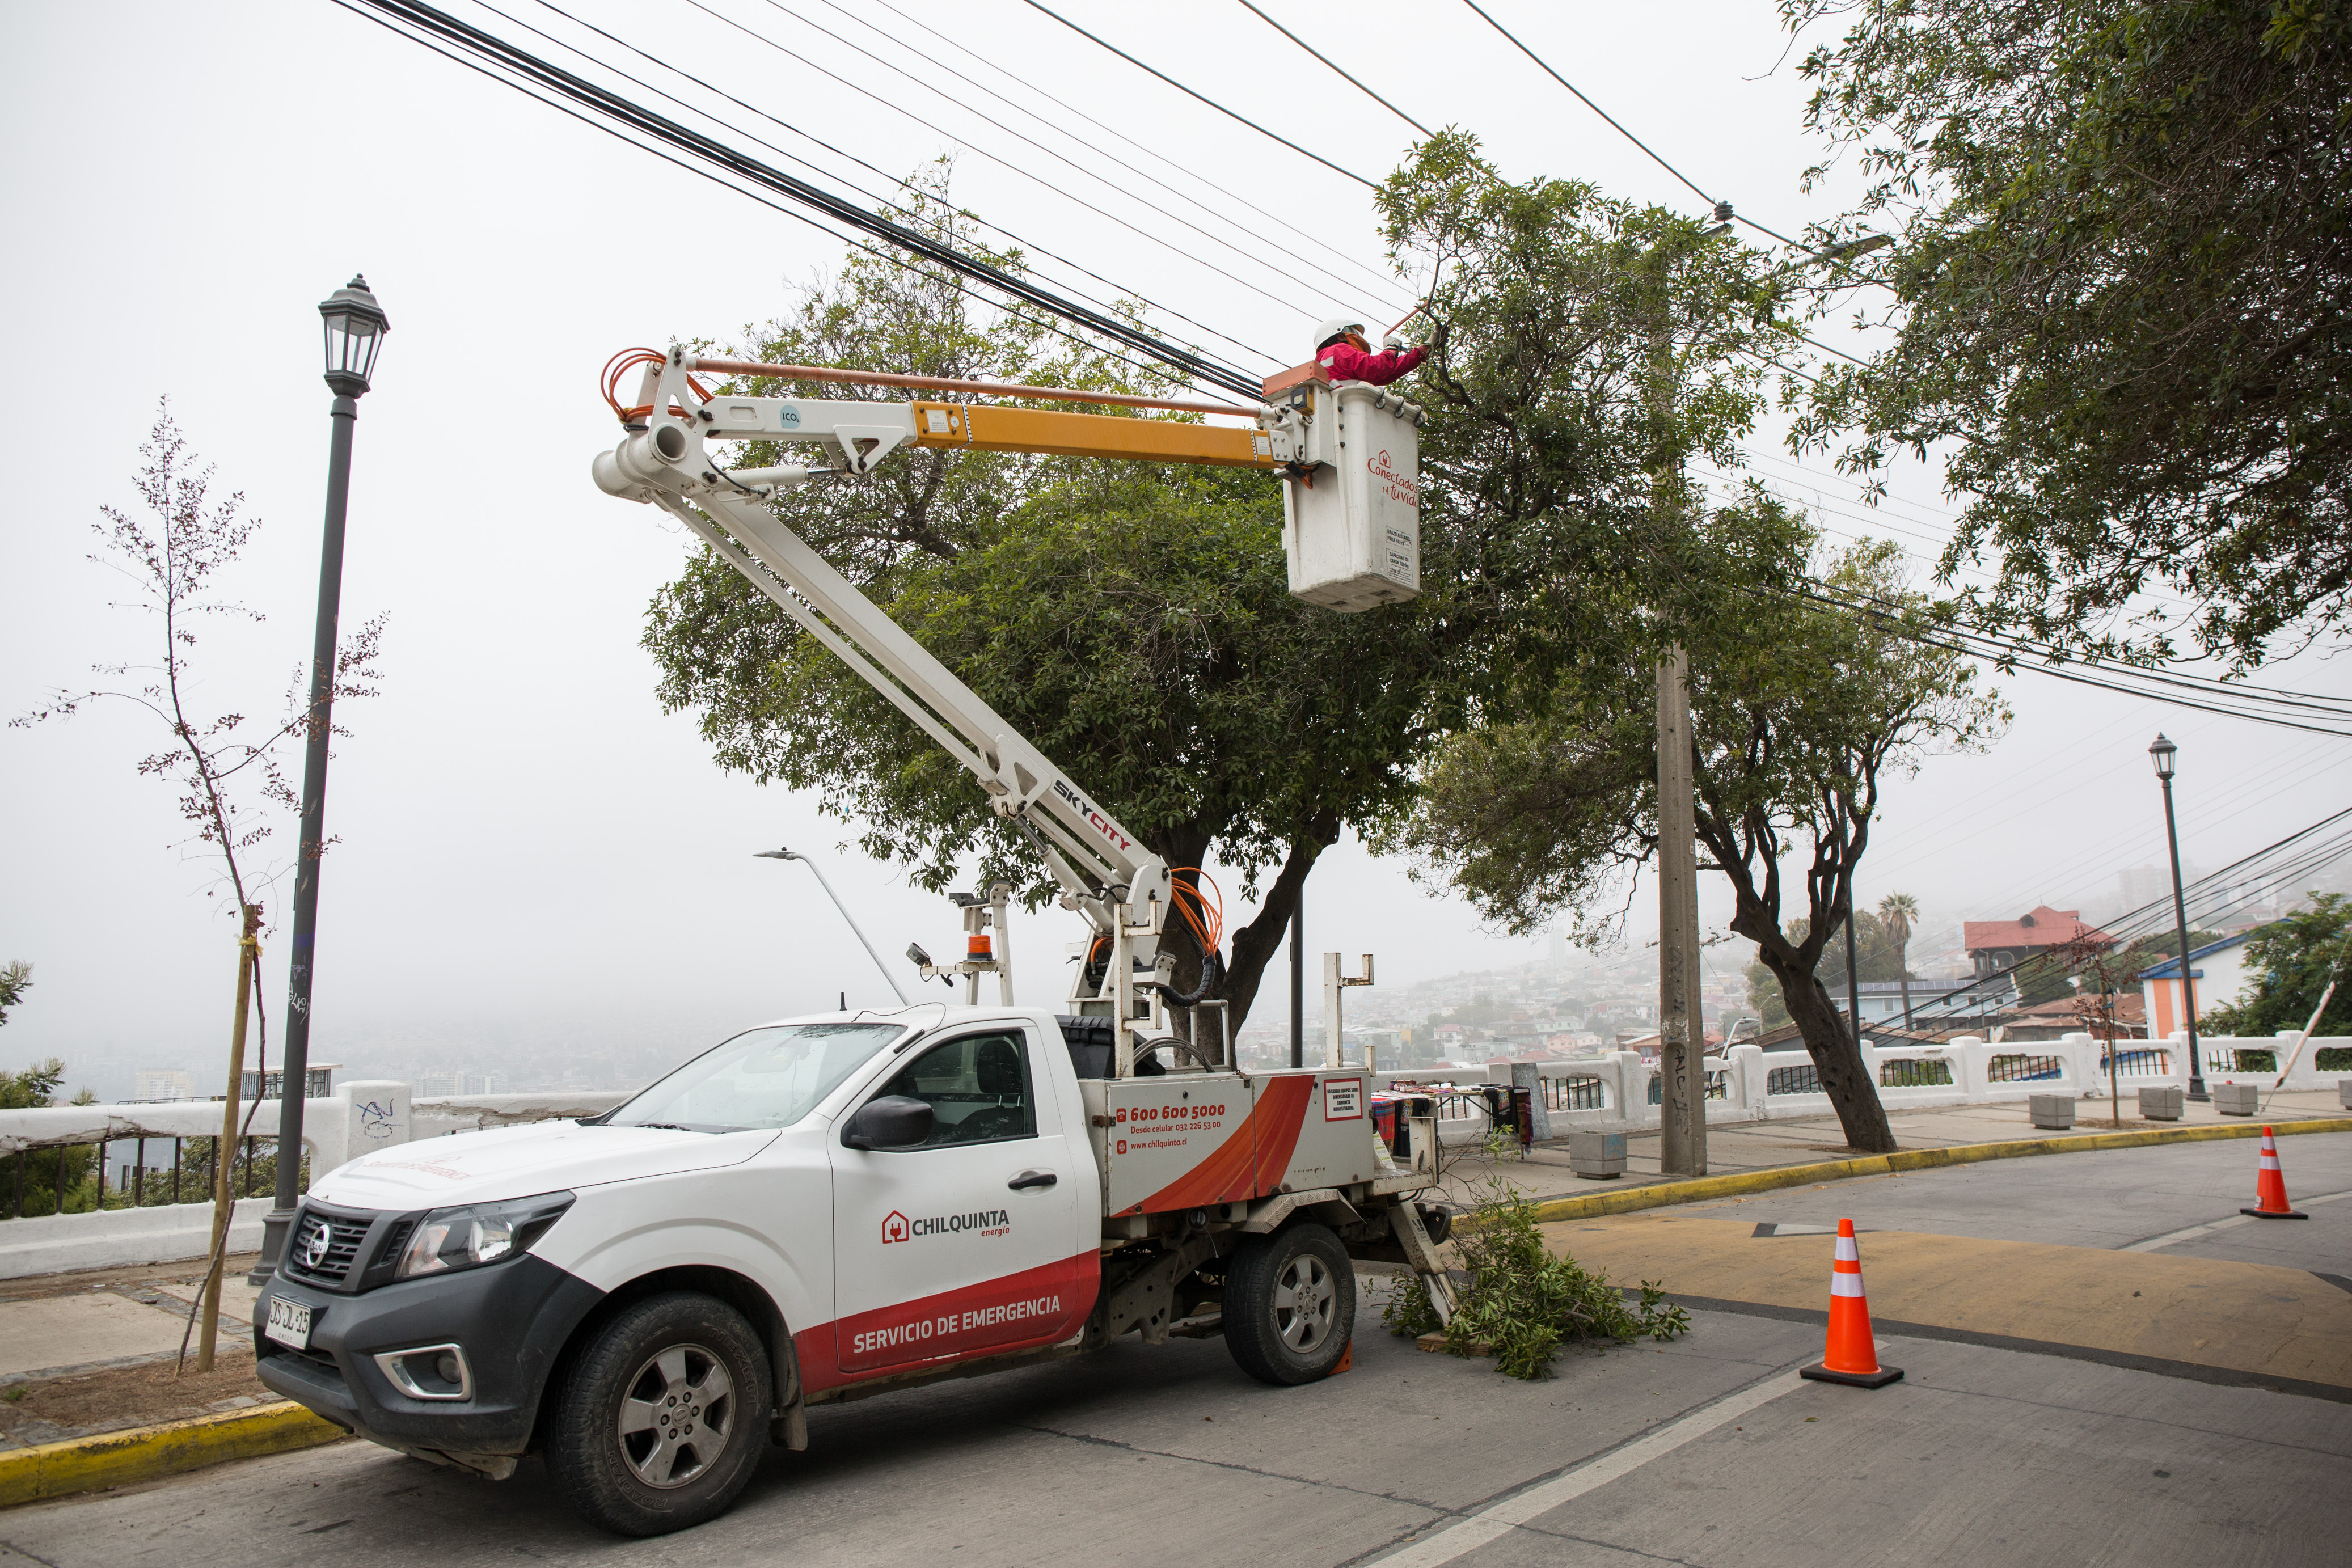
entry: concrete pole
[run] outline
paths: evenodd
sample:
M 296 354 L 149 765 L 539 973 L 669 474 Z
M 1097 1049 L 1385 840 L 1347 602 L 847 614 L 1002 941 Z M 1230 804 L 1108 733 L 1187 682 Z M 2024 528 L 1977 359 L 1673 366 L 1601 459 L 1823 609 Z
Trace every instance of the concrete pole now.
M 1685 651 L 1677 644 L 1659 665 L 1657 725 L 1659 790 L 1661 1169 L 1666 1175 L 1697 1176 L 1706 1171 L 1703 1024 L 1696 904 L 1696 831 L 1692 773 L 1693 746 Z
M 1297 894 L 1290 927 L 1290 1012 L 1289 1017 L 1290 1066 L 1297 1070 L 1304 1067 L 1303 1038 L 1304 994 L 1303 883 Z

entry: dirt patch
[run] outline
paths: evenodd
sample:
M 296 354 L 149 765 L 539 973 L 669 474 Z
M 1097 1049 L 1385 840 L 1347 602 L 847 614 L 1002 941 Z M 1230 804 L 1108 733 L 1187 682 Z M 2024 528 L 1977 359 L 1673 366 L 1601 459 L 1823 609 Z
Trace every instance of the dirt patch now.
M 216 1354 L 215 1371 L 198 1375 L 192 1353 L 185 1373 L 175 1379 L 171 1361 L 16 1385 L 0 1395 L 0 1437 L 12 1447 L 210 1414 L 225 1402 L 245 1398 L 255 1404 L 272 1403 L 279 1398 L 258 1381 L 251 1351 L 240 1345 L 226 1345 Z

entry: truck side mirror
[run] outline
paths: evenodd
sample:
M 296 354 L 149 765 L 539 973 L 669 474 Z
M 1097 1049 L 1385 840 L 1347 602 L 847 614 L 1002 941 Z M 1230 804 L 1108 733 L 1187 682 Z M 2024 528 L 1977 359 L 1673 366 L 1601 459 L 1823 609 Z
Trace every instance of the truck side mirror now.
M 869 1151 L 898 1149 L 919 1145 L 930 1136 L 934 1124 L 934 1113 L 929 1102 L 905 1095 L 885 1095 L 869 1102 L 852 1115 L 844 1127 L 839 1140 L 845 1147 Z

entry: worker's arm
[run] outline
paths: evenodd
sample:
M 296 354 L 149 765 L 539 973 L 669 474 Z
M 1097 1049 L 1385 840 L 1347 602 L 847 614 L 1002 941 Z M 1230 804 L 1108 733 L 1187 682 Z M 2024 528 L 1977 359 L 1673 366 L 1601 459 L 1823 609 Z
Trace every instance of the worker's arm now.
M 1374 353 L 1356 349 L 1350 343 L 1341 342 L 1324 349 L 1317 358 L 1332 381 L 1359 381 L 1380 386 L 1388 385 L 1417 367 L 1428 356 L 1425 345 L 1406 350 Z

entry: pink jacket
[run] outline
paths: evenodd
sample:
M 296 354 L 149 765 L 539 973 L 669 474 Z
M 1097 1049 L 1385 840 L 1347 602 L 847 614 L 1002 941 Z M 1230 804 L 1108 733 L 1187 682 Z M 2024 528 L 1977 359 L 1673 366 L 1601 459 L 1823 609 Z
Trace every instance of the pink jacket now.
M 1414 369 L 1425 357 L 1425 350 L 1419 348 L 1392 352 L 1372 353 L 1359 350 L 1344 340 L 1323 349 L 1316 358 L 1332 382 L 1359 381 L 1383 387 Z

